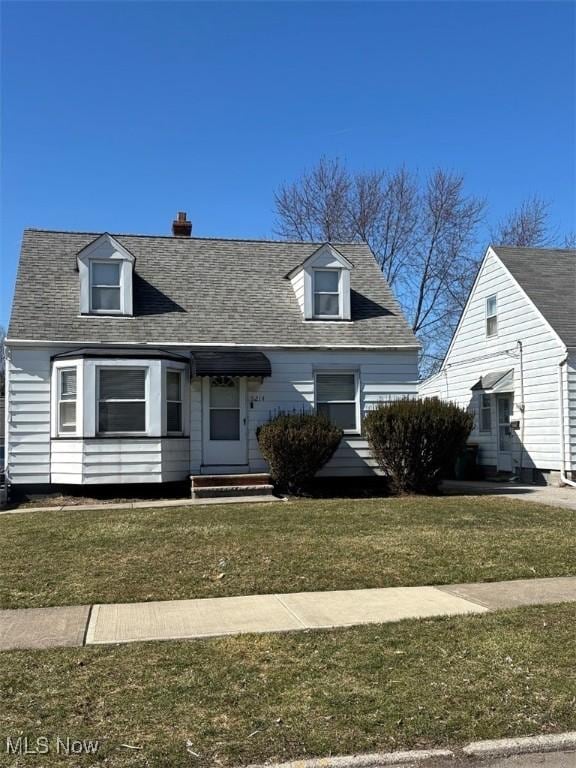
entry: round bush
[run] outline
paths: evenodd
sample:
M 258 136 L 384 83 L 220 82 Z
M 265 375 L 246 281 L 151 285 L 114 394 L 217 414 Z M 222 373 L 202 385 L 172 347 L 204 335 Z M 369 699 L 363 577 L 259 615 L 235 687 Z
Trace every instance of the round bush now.
M 443 402 L 435 398 L 421 400 L 402 400 L 382 405 L 367 414 L 364 420 L 364 426 L 375 460 L 388 477 L 393 490 L 400 493 L 429 493 L 437 491 L 439 483 L 449 468 L 453 466 L 457 456 L 464 446 L 473 426 L 473 416 L 453 403 Z
M 324 464 L 328 461 L 335 451 L 342 437 L 343 431 L 330 423 L 325 417 L 314 414 L 281 414 L 257 429 L 257 438 L 262 454 L 269 464 L 271 477 L 275 485 L 292 493 L 300 493 Z

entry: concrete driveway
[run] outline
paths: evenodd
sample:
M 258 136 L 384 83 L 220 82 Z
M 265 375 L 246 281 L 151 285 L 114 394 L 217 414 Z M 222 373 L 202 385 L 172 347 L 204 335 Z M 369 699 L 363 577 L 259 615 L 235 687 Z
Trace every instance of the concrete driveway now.
M 483 481 L 465 481 L 447 480 L 442 483 L 441 490 L 448 495 L 461 495 L 465 496 L 488 495 L 504 496 L 519 500 L 542 504 L 576 510 L 576 488 L 564 487 L 528 485 L 518 483 Z

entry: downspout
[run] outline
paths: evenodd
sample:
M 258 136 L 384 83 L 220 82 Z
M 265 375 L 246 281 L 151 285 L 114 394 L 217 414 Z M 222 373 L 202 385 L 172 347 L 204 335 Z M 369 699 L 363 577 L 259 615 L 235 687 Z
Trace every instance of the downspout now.
M 5 422 L 4 426 L 5 430 L 4 439 L 4 466 L 5 482 L 7 487 L 9 482 L 9 447 L 10 425 L 10 415 L 11 413 L 9 391 L 10 393 L 10 375 L 9 377 L 11 354 L 9 348 L 4 341 L 4 361 L 5 365 L 4 370 L 4 416 Z
M 565 355 L 559 362 L 559 401 L 560 423 L 561 457 L 560 480 L 561 484 L 567 485 L 576 488 L 576 482 L 569 479 L 566 475 L 565 425 L 564 418 L 565 414 L 564 407 L 564 387 L 563 366 L 567 365 L 568 355 L 568 350 Z
M 523 461 L 524 455 L 525 418 L 524 382 L 523 346 L 522 341 L 518 339 L 517 343 L 519 351 L 520 375 L 520 401 L 519 409 L 521 413 L 520 453 L 519 466 L 519 472 L 520 482 L 522 482 Z

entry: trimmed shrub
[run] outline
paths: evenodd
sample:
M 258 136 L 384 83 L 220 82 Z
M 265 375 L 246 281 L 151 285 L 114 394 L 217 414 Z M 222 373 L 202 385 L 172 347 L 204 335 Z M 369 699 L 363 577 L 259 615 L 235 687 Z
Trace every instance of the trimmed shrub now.
M 447 468 L 453 467 L 456 458 L 463 448 L 473 427 L 473 416 L 455 404 L 443 402 L 436 398 L 420 400 L 405 399 L 383 405 L 368 413 L 364 420 L 364 426 L 375 460 L 388 477 L 393 490 L 400 493 L 429 493 L 437 491 L 439 483 L 446 474 Z
M 343 435 L 343 431 L 330 423 L 325 417 L 309 413 L 280 414 L 267 423 L 259 427 L 256 434 L 261 452 L 269 464 L 271 477 L 277 486 L 292 493 L 300 493 L 321 467 L 328 461 L 335 451 Z

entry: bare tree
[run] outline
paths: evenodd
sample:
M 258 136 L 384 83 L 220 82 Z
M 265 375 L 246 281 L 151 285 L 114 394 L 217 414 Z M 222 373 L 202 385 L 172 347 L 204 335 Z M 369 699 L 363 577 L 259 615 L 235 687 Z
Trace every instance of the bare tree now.
M 484 215 L 485 201 L 465 194 L 463 175 L 436 170 L 428 178 L 419 199 L 419 210 L 416 244 L 409 258 L 409 268 L 403 271 L 404 290 L 400 290 L 404 308 L 411 321 L 413 330 L 423 343 L 422 368 L 424 373 L 434 370 L 451 338 L 468 295 L 478 264 L 476 236 L 478 226 Z
M 317 166 L 304 174 L 295 182 L 280 187 L 275 196 L 277 218 L 276 233 L 287 239 L 322 241 L 363 241 L 369 244 L 390 284 L 394 283 L 411 247 L 417 220 L 417 188 L 415 178 L 403 168 L 393 173 L 378 171 L 352 174 L 340 160 L 321 158 Z
M 352 240 L 353 229 L 349 214 L 349 201 L 351 182 L 350 172 L 338 160 L 322 157 L 316 167 L 302 175 L 297 182 L 281 186 L 275 196 L 275 200 L 278 217 L 277 233 L 288 239 L 319 241 L 317 240 L 342 241 Z
M 523 201 L 519 207 L 513 211 L 491 231 L 492 242 L 496 245 L 504 245 L 522 247 L 545 247 L 550 244 L 556 235 L 550 232 L 549 225 L 549 203 L 538 196 L 534 196 Z
M 422 185 L 416 176 L 403 167 L 393 172 L 384 170 L 352 174 L 340 161 L 323 158 L 315 169 L 304 174 L 294 183 L 281 187 L 276 195 L 277 231 L 282 236 L 298 239 L 362 241 L 368 243 L 389 283 L 393 286 L 414 330 L 425 344 L 430 361 L 439 356 L 454 328 L 475 272 L 477 261 L 471 256 L 476 228 L 484 210 L 484 201 L 464 195 L 464 177 L 437 170 Z

